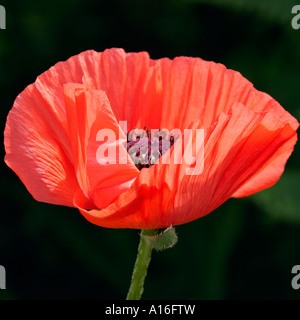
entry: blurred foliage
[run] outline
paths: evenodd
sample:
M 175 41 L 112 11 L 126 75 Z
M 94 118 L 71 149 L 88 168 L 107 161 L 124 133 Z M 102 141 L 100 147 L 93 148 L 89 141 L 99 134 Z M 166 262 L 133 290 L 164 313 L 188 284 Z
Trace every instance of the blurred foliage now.
M 194 3 L 205 4 L 209 4 L 218 8 L 227 8 L 233 11 L 254 14 L 258 14 L 261 18 L 266 19 L 272 20 L 273 23 L 280 23 L 285 24 L 290 22 L 291 18 L 291 8 L 295 5 L 300 3 L 296 0 L 262 0 L 264 1 L 258 0 L 202 0 L 188 0 L 189 2 Z
M 300 172 L 295 170 L 291 171 L 286 170 L 286 171 L 278 183 L 273 187 L 268 189 L 263 192 L 258 193 L 252 196 L 253 201 L 256 203 L 268 213 L 272 219 L 294 224 L 300 224 L 300 215 L 299 211 L 300 207 L 299 186 L 300 176 Z
M 300 92 L 299 87 L 300 65 L 300 30 L 293 30 L 291 26 L 291 8 L 297 1 L 277 0 L 185 0 L 147 1 L 51 0 L 38 1 L 31 0 L 17 1 L 12 0 L 0 2 L 5 6 L 7 15 L 7 30 L 0 30 L 0 67 L 1 123 L 3 130 L 6 118 L 16 96 L 41 73 L 57 62 L 88 49 L 102 50 L 112 47 L 122 47 L 127 51 L 149 51 L 151 58 L 172 57 L 180 55 L 197 56 L 225 64 L 229 68 L 239 71 L 254 84 L 257 89 L 267 92 L 277 100 L 296 117 L 300 118 Z M 188 224 L 176 227 L 179 240 L 175 247 L 163 252 L 154 252 L 145 286 L 144 299 L 299 299 L 300 292 L 291 288 L 291 268 L 300 262 L 300 211 L 299 206 L 300 151 L 297 145 L 283 176 L 274 187 L 244 199 L 231 199 L 210 215 Z M 76 209 L 55 206 L 35 202 L 14 173 L 2 163 L 1 169 L 0 264 L 6 267 L 7 277 L 7 290 L 0 290 L 0 299 L 86 299 L 90 298 L 109 299 L 124 299 L 128 288 L 139 239 L 138 230 L 116 230 L 100 228 L 87 222 Z

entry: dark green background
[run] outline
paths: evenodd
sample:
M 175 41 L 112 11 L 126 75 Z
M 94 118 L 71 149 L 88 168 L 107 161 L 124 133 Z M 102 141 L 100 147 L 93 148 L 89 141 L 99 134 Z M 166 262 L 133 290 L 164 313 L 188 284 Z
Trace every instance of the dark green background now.
M 0 1 L 7 11 L 7 30 L 0 30 L 0 66 L 1 128 L 4 129 L 6 117 L 17 95 L 40 74 L 57 62 L 88 49 L 100 51 L 113 47 L 121 47 L 128 51 L 148 51 L 152 58 L 173 57 L 180 55 L 197 56 L 225 64 L 229 68 L 239 71 L 252 82 L 257 89 L 269 93 L 297 118 L 300 119 L 300 31 L 291 28 L 291 8 L 298 2 L 285 0 L 167 1 L 112 1 L 80 0 L 14 1 Z M 180 240 L 173 249 L 163 252 L 154 252 L 145 286 L 144 299 L 300 299 L 300 292 L 291 288 L 292 267 L 300 263 L 300 222 L 299 169 L 300 153 L 298 144 L 288 163 L 282 179 L 273 187 L 256 195 L 242 199 L 231 199 L 214 212 L 204 218 L 176 228 Z M 124 299 L 127 293 L 139 238 L 137 230 L 115 230 L 98 227 L 87 222 L 76 209 L 55 206 L 36 202 L 27 191 L 16 175 L 2 162 L 0 191 L 0 265 L 5 266 L 7 273 L 7 290 L 0 290 L 0 298 L 13 299 L 71 299 L 75 298 Z

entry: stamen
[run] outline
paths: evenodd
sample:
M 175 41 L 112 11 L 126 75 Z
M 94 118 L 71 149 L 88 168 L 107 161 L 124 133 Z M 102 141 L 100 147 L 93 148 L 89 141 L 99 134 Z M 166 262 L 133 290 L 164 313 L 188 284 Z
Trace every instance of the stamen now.
M 131 157 L 137 168 L 140 170 L 143 168 L 147 168 L 155 164 L 159 157 L 160 157 L 170 149 L 178 138 L 178 136 L 176 137 L 171 133 L 168 132 L 168 130 L 163 130 L 159 129 L 151 133 L 149 129 L 145 127 L 143 130 L 136 128 L 130 131 L 127 135 L 127 141 L 126 148 L 128 153 Z

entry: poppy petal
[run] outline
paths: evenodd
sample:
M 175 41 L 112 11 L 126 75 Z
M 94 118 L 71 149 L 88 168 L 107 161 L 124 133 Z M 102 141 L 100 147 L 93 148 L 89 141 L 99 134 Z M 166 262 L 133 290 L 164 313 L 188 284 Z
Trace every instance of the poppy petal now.
M 57 104 L 53 103 L 53 97 L 41 83 L 37 83 L 37 85 L 29 87 L 20 95 L 17 98 L 12 109 L 8 115 L 4 135 L 4 141 L 6 154 L 5 159 L 6 164 L 16 173 L 35 199 L 39 201 L 68 206 L 73 206 L 73 195 L 79 186 L 76 179 L 68 145 L 68 139 L 62 119 L 66 118 L 60 107 L 56 108 Z
M 60 62 L 38 77 L 35 87 L 41 84 L 51 97 L 52 105 L 61 107 L 64 96 L 62 88 L 65 83 L 81 83 L 94 89 L 105 91 L 116 119 L 127 121 L 129 130 L 135 127 L 144 128 L 166 128 L 170 130 L 174 128 L 186 129 L 190 123 L 191 119 L 199 119 L 203 127 L 207 127 L 212 124 L 221 112 L 228 113 L 233 103 L 239 102 L 256 111 L 276 112 L 283 121 L 288 121 L 294 129 L 298 126 L 297 121 L 270 96 L 253 88 L 253 85 L 238 72 L 227 69 L 224 65 L 203 60 L 199 58 L 185 57 L 177 57 L 173 60 L 166 58 L 151 61 L 148 52 L 126 53 L 123 49 L 113 48 L 100 53 L 90 50 L 81 53 L 68 59 L 64 62 Z
M 156 74 L 154 78 L 160 79 L 157 91 L 161 92 L 161 97 L 157 98 L 155 106 L 160 111 L 156 115 L 159 120 L 159 128 L 166 128 L 170 129 L 177 128 L 183 129 L 189 126 L 191 119 L 199 119 L 203 128 L 206 128 L 212 124 L 222 112 L 228 113 L 234 103 L 241 103 L 250 109 L 259 112 L 268 112 L 275 113 L 284 122 L 288 122 L 295 131 L 298 127 L 298 121 L 293 117 L 277 102 L 269 95 L 254 88 L 252 83 L 245 78 L 238 72 L 228 69 L 224 65 L 217 63 L 203 60 L 199 58 L 183 57 L 177 57 L 173 60 L 167 59 L 161 59 L 154 61 Z M 152 113 L 156 112 L 155 108 Z
M 243 185 L 253 177 L 258 170 L 266 164 L 287 141 L 294 141 L 295 132 L 289 124 L 284 123 L 271 114 L 253 111 L 240 104 L 234 104 L 229 114 L 221 113 L 215 123 L 205 130 L 204 158 L 204 171 L 198 175 L 185 175 L 186 166 L 173 164 L 168 165 L 160 164 L 147 169 L 143 169 L 129 190 L 120 195 L 116 201 L 103 210 L 84 210 L 83 203 L 78 194 L 75 201 L 81 212 L 89 221 L 101 226 L 115 228 L 138 228 L 145 229 L 158 228 L 185 223 L 194 220 L 211 212 L 229 198 Z M 200 120 L 193 123 L 193 129 L 201 129 Z M 269 184 L 268 178 L 264 180 L 265 186 Z M 281 160 L 285 164 L 285 158 Z
M 80 187 L 87 199 L 92 199 L 97 208 L 101 208 L 106 206 L 122 192 L 129 188 L 134 179 L 139 172 L 131 160 L 124 146 L 126 142 L 126 137 L 120 127 L 112 111 L 105 92 L 100 90 L 86 90 L 83 85 L 73 84 L 67 84 L 64 86 L 66 111 L 69 126 L 70 142 L 72 150 L 75 169 L 77 177 Z M 110 159 L 107 158 L 99 159 L 97 149 L 102 145 L 105 149 L 108 144 L 103 141 L 97 141 L 98 134 L 102 129 L 105 135 L 108 133 L 114 136 L 110 147 L 115 151 Z M 122 163 L 115 161 L 121 157 L 123 158 Z
M 217 124 L 212 132 L 206 131 L 207 135 L 205 145 L 205 168 L 203 174 L 198 176 L 185 176 L 180 189 L 179 195 L 175 200 L 175 207 L 181 208 L 178 213 L 179 223 L 187 222 L 207 214 L 214 210 L 251 180 L 259 170 L 269 163 L 270 159 L 275 156 L 280 149 L 287 144 L 295 144 L 295 131 L 288 123 L 284 123 L 273 114 L 254 112 L 246 108 L 241 104 L 234 104 L 230 115 L 221 114 Z M 253 193 L 268 187 L 280 178 L 281 170 L 272 175 L 265 175 L 256 189 L 252 189 Z M 290 151 L 280 158 L 280 167 L 284 167 Z

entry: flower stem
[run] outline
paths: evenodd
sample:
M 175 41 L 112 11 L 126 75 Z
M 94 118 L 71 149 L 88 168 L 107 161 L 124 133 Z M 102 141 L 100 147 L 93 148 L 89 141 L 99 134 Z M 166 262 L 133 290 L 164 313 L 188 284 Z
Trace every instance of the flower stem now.
M 155 230 L 142 230 L 140 237 L 140 241 L 138 249 L 138 252 L 132 276 L 130 287 L 127 296 L 126 300 L 140 300 L 141 296 L 143 292 L 144 285 L 144 281 L 146 276 L 148 267 L 151 259 L 152 246 L 145 240 L 144 236 L 155 236 Z

